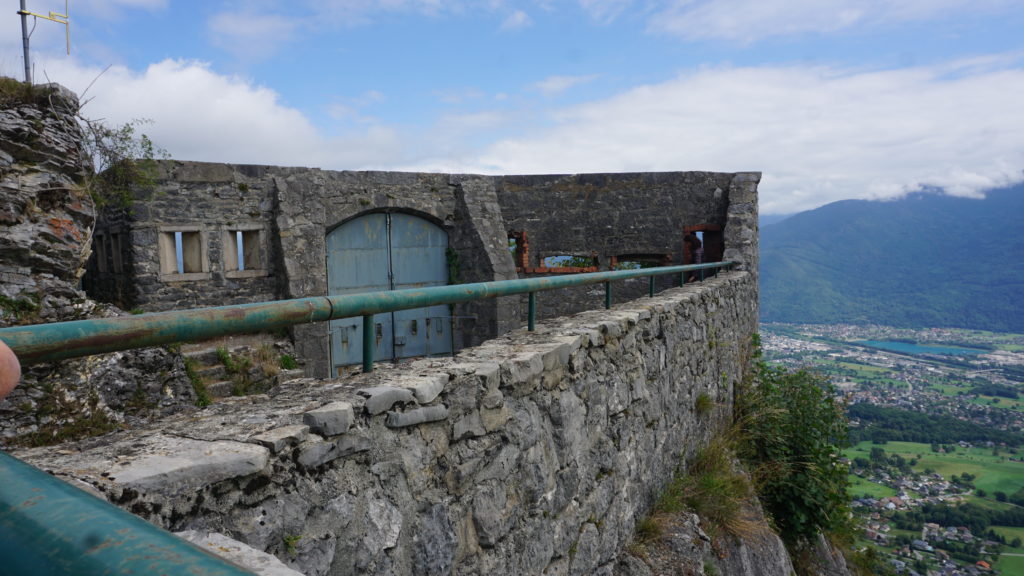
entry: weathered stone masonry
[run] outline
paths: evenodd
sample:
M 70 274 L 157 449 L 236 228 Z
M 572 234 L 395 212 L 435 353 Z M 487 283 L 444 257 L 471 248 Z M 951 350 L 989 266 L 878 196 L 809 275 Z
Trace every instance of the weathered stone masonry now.
M 262 396 L 246 398 L 161 422 L 160 426 L 82 443 L 82 451 L 28 450 L 17 455 L 41 467 L 98 489 L 105 497 L 165 528 L 218 531 L 273 554 L 306 574 L 610 574 L 616 554 L 631 538 L 636 521 L 647 511 L 683 455 L 695 452 L 731 413 L 733 387 L 748 366 L 757 316 L 756 280 L 751 272 L 741 271 L 604 310 L 540 323 L 536 333 L 517 331 L 445 359 L 425 359 L 344 380 L 296 380 Z M 711 414 L 699 415 L 693 406 L 703 393 L 717 403 Z
M 702 224 L 724 228 L 726 256 L 756 274 L 756 173 L 727 174 L 695 172 L 526 176 L 489 176 L 378 172 L 339 172 L 311 169 L 163 161 L 157 187 L 139 191 L 130 211 L 106 211 L 100 215 L 86 286 L 92 296 L 146 311 L 327 295 L 326 235 L 338 225 L 371 212 L 408 212 L 441 226 L 448 233 L 452 284 L 517 278 L 508 238 L 512 231 L 528 231 L 534 267 L 543 256 L 596 253 L 600 269 L 607 269 L 613 258 L 634 255 L 657 255 L 670 263 L 682 263 L 683 227 Z M 477 344 L 523 324 L 525 308 L 519 299 L 509 298 L 455 306 L 455 349 Z M 296 350 L 307 362 L 308 375 L 328 375 L 329 339 L 324 325 L 295 327 Z M 603 291 L 598 286 L 541 295 L 540 316 L 553 317 L 603 305 Z M 194 262 L 186 262 L 184 274 L 174 268 L 174 231 L 181 233 L 180 241 L 195 248 Z M 235 270 L 235 233 L 243 232 L 254 262 L 243 271 Z M 615 284 L 617 302 L 646 293 L 646 281 Z M 677 278 L 660 279 L 659 290 L 673 285 Z

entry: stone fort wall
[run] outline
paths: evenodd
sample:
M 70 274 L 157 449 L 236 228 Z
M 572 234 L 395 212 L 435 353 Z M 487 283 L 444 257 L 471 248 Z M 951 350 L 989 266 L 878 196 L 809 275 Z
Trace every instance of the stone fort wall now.
M 327 295 L 326 235 L 338 225 L 367 213 L 392 211 L 414 214 L 441 226 L 449 236 L 451 283 L 503 280 L 543 274 L 536 269 L 547 256 L 594 255 L 598 269 L 607 270 L 616 258 L 652 257 L 663 263 L 683 264 L 683 227 L 703 224 L 724 231 L 725 258 L 739 262 L 738 269 L 757 273 L 757 173 L 666 172 L 662 173 L 511 176 L 489 176 L 424 173 L 330 171 L 315 169 L 161 161 L 156 187 L 138 191 L 129 210 L 104 210 L 99 217 L 84 285 L 91 296 L 130 309 L 151 311 Z M 472 346 L 525 323 L 526 306 L 520 298 L 507 298 L 459 305 L 454 308 L 454 349 Z M 325 376 L 329 374 L 329 337 L 326 324 L 294 327 L 296 350 L 306 361 L 308 375 Z M 603 289 L 594 287 L 540 294 L 540 317 L 553 317 L 603 306 Z M 174 252 L 174 231 L 196 250 L 195 260 L 184 274 L 169 268 Z M 236 232 L 245 234 L 253 261 L 244 270 L 233 270 Z M 510 235 L 527 233 L 530 260 L 518 266 L 509 247 Z M 646 281 L 615 284 L 616 302 L 647 293 Z M 658 279 L 658 290 L 678 285 L 678 278 Z
M 534 334 L 520 329 L 449 358 L 424 359 L 340 380 L 299 379 L 264 395 L 217 404 L 199 412 L 165 419 L 153 426 L 85 442 L 69 450 L 36 449 L 17 452 L 18 457 L 83 486 L 166 529 L 219 532 L 270 553 L 304 574 L 612 574 L 618 553 L 631 541 L 634 529 L 683 458 L 697 451 L 731 416 L 734 386 L 748 368 L 758 311 L 755 275 L 743 270 L 603 310 L 540 322 Z M 712 411 L 697 411 L 698 398 L 705 395 L 715 403 Z

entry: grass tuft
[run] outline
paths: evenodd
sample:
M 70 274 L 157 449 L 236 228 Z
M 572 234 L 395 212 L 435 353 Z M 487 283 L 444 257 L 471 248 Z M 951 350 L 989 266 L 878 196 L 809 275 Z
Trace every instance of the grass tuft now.
M 694 408 L 695 412 L 698 416 L 704 416 L 710 413 L 714 407 L 714 402 L 708 393 L 702 392 L 696 399 Z

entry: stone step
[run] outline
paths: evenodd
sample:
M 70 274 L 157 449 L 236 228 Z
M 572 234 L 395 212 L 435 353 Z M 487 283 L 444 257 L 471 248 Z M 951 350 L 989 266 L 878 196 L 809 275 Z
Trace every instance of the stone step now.
M 220 398 L 232 396 L 235 383 L 229 380 L 223 380 L 207 384 L 206 383 L 206 388 L 210 396 L 216 398 Z
M 193 360 L 201 365 L 210 366 L 218 364 L 222 364 L 218 351 L 221 346 L 199 348 L 182 352 L 183 357 Z M 250 354 L 255 350 L 247 344 L 243 344 L 224 348 L 233 356 L 245 354 Z
M 197 370 L 197 374 L 206 381 L 215 380 L 223 380 L 229 378 L 225 367 L 220 364 L 215 365 L 204 366 Z
M 277 378 L 278 383 L 283 383 L 288 381 L 305 377 L 305 371 L 301 368 L 298 368 L 290 370 L 282 370 L 278 373 Z
M 198 350 L 183 351 L 182 354 L 185 358 L 192 360 L 202 366 L 208 366 L 220 363 L 216 348 L 203 348 Z

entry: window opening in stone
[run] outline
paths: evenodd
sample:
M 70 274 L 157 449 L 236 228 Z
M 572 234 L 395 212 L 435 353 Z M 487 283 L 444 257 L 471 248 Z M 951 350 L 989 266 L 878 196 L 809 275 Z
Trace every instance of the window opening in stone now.
M 684 227 L 683 264 L 718 262 L 722 261 L 724 250 L 724 238 L 721 226 L 705 224 Z M 686 240 L 691 235 L 696 238 L 696 242 Z
M 683 250 L 683 264 L 690 264 L 722 262 L 724 252 L 724 238 L 721 225 L 701 224 L 697 225 L 684 227 Z M 717 269 L 699 272 L 690 272 L 689 280 L 700 280 L 709 275 L 713 276 L 717 274 Z
M 229 230 L 225 243 L 225 270 L 230 271 L 251 271 L 263 268 L 260 257 L 260 230 Z
M 508 231 L 508 247 L 513 257 L 514 265 L 521 272 L 529 266 L 529 250 L 526 230 L 516 231 Z
M 203 259 L 201 235 L 199 231 L 167 231 L 160 234 L 161 261 L 161 273 L 166 274 L 175 274 L 198 273 L 203 272 Z
M 610 270 L 632 270 L 665 266 L 671 265 L 671 254 L 625 254 L 612 257 L 610 265 Z
M 568 255 L 561 255 L 549 256 L 542 259 L 542 266 L 548 268 L 591 268 L 597 266 L 597 259 L 595 254 L 589 256 L 573 255 Z

